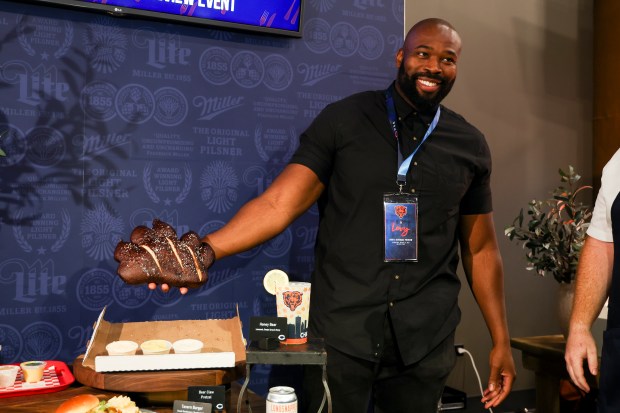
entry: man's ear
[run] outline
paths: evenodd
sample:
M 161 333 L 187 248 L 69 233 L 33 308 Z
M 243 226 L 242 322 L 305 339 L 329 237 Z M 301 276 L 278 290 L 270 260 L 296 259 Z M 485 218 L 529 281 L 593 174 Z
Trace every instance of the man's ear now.
M 396 67 L 399 68 L 400 68 L 401 65 L 403 60 L 404 54 L 403 50 L 401 47 L 396 54 L 395 59 Z

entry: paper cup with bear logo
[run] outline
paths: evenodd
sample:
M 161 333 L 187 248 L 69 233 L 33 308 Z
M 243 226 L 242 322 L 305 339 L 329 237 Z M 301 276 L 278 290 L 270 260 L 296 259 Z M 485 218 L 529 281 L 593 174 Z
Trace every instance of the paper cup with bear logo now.
M 276 300 L 277 316 L 287 318 L 287 337 L 283 344 L 302 344 L 307 342 L 307 337 L 309 314 L 311 284 L 307 282 L 290 282 L 285 285 L 276 285 Z

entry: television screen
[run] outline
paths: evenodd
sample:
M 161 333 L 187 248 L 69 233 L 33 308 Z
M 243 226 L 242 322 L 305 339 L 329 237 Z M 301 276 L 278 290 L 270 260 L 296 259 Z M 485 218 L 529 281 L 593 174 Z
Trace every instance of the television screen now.
M 301 26 L 303 10 L 302 0 L 150 0 L 30 0 L 31 3 L 77 7 L 83 9 L 99 10 L 118 16 L 135 16 L 153 18 L 189 23 L 256 31 L 295 37 L 301 37 Z

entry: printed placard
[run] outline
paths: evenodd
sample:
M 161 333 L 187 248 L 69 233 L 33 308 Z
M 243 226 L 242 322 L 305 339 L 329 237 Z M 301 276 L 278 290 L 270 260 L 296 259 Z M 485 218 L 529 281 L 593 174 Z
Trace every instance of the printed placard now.
M 226 391 L 226 386 L 190 386 L 188 389 L 188 400 L 193 402 L 210 403 L 214 411 L 225 411 Z
M 190 401 L 175 400 L 173 404 L 173 413 L 212 413 L 212 405 L 209 403 L 194 402 Z
M 250 317 L 250 329 L 249 334 L 250 340 L 258 341 L 264 338 L 275 338 L 281 341 L 286 339 L 287 323 L 287 319 L 284 317 Z

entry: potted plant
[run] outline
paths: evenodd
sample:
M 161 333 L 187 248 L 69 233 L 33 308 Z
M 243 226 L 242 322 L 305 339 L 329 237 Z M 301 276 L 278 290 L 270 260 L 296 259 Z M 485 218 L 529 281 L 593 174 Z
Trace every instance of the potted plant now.
M 579 184 L 581 176 L 575 172 L 573 167 L 569 165 L 568 172 L 559 169 L 561 184 L 552 191 L 550 198 L 543 200 L 533 200 L 528 203 L 526 216 L 523 207 L 510 226 L 505 228 L 505 234 L 511 241 L 515 241 L 526 250 L 527 270 L 535 271 L 537 275 L 544 276 L 550 274 L 560 285 L 560 295 L 567 295 L 565 299 L 560 298 L 560 321 L 563 331 L 566 332 L 574 288 L 573 283 L 576 273 L 579 256 L 584 243 L 592 212 L 591 203 L 585 203 L 577 198 L 585 190 L 593 187 Z
M 1 147 L 0 149 L 0 156 L 6 156 L 6 154 L 2 149 Z M 6 131 L 2 133 L 0 133 L 0 141 L 1 143 L 1 138 L 3 138 L 6 133 Z

